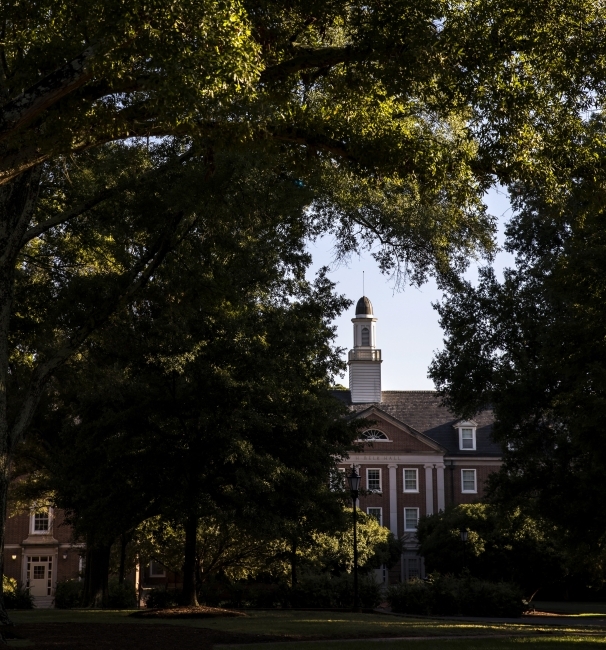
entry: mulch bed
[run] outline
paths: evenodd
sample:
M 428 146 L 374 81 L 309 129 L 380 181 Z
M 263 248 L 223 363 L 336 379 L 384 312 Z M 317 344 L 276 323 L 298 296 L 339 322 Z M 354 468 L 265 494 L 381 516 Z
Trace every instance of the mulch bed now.
M 140 610 L 129 615 L 129 616 L 139 618 L 150 618 L 155 619 L 160 618 L 164 619 L 201 618 L 234 617 L 248 616 L 245 613 L 228 609 L 203 606 L 195 607 L 181 607 L 146 609 Z
M 255 643 L 286 640 L 287 637 L 224 632 L 202 628 L 193 628 L 181 626 L 143 624 L 60 623 L 34 623 L 15 626 L 12 630 L 16 638 L 27 639 L 35 643 L 34 650 L 211 650 L 215 644 L 236 644 Z

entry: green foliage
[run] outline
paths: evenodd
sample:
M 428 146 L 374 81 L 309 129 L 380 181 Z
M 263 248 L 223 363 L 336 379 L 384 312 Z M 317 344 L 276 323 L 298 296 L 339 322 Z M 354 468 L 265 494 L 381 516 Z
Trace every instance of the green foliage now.
M 55 607 L 59 609 L 70 609 L 80 607 L 82 602 L 83 581 L 75 579 L 69 579 L 71 580 L 58 581 L 56 585 L 55 594 Z
M 604 579 L 604 541 L 606 537 L 606 493 L 602 478 L 606 469 L 606 439 L 603 434 L 603 422 L 606 415 L 606 313 L 605 218 L 603 199 L 606 183 L 603 162 L 605 134 L 603 115 L 598 113 L 586 121 L 569 154 L 560 158 L 561 176 L 558 186 L 518 182 L 509 187 L 515 213 L 508 227 L 506 248 L 516 256 L 515 268 L 507 269 L 501 281 L 491 268 L 482 269 L 476 286 L 466 283 L 453 287 L 439 308 L 446 348 L 435 357 L 430 373 L 452 409 L 468 417 L 488 403 L 492 405 L 496 420 L 493 437 L 503 445 L 504 465 L 491 481 L 492 498 L 503 504 L 521 504 L 524 510 L 552 522 L 576 559 L 577 566 L 600 584 Z
M 347 509 L 348 521 L 341 531 L 327 533 L 315 533 L 309 546 L 299 549 L 302 564 L 316 571 L 330 572 L 336 575 L 343 573 L 350 573 L 353 569 L 353 523 L 351 519 L 351 510 Z M 399 559 L 401 552 L 401 546 L 389 530 L 379 524 L 375 518 L 359 510 L 357 514 L 357 534 L 358 562 L 361 572 L 368 572 L 379 567 L 384 564 L 391 566 Z
M 280 607 L 285 608 L 293 607 L 304 608 L 344 608 L 351 607 L 353 602 L 353 578 L 350 573 L 339 576 L 310 571 L 303 571 L 294 587 L 286 584 L 245 582 L 210 582 L 204 584 L 198 594 L 199 601 L 212 606 L 266 608 Z M 373 608 L 378 606 L 382 600 L 382 587 L 376 583 L 373 575 L 361 575 L 359 579 L 359 596 L 361 605 L 365 608 Z M 164 591 L 157 596 L 162 600 Z
M 260 527 L 256 535 L 226 515 L 200 518 L 196 547 L 198 589 L 209 594 L 227 583 L 234 585 L 243 580 L 270 576 L 273 581 L 282 582 L 289 578 L 291 569 L 290 540 L 279 537 L 282 528 L 270 529 L 266 526 Z M 353 565 L 353 535 L 350 522 L 345 519 L 345 529 L 334 528 L 330 534 L 326 524 L 321 532 L 313 531 L 308 543 L 297 545 L 297 565 L 303 573 L 337 575 L 351 573 Z M 179 573 L 183 564 L 184 531 L 155 516 L 142 523 L 135 532 L 129 553 L 139 555 L 144 562 L 156 558 L 171 571 Z M 389 530 L 379 525 L 377 519 L 358 512 L 358 556 L 360 571 L 365 574 L 384 564 L 393 565 L 399 558 L 402 549 Z M 222 582 L 216 583 L 217 576 Z
M 514 585 L 502 582 L 496 583 L 474 578 L 468 573 L 459 578 L 449 575 L 432 574 L 427 581 L 416 580 L 389 586 L 387 598 L 393 611 L 407 614 L 438 615 L 490 616 L 495 617 L 520 617 L 526 608 L 519 590 Z
M 287 589 L 284 595 L 286 601 L 293 607 L 331 607 L 340 608 L 351 607 L 354 598 L 353 585 L 353 578 L 350 574 L 338 577 L 331 576 L 326 574 L 303 574 L 295 586 Z M 365 608 L 373 608 L 378 606 L 382 600 L 381 587 L 374 581 L 374 575 L 359 577 L 359 597 L 361 606 Z
M 458 505 L 436 514 L 421 518 L 417 531 L 420 547 L 420 553 L 425 559 L 427 570 L 431 572 L 446 573 L 454 570 L 459 572 L 466 568 L 476 577 L 495 582 L 505 581 L 517 584 L 530 597 L 537 589 L 562 581 L 570 571 L 570 559 L 562 545 L 558 530 L 543 520 L 530 517 L 518 508 L 507 510 L 489 504 L 479 503 Z M 460 540 L 460 528 L 468 529 L 468 540 L 465 544 Z
M 6 609 L 34 609 L 34 601 L 32 596 L 27 588 L 19 588 L 17 582 L 14 578 L 10 578 L 4 575 L 3 578 L 3 593 L 4 605 Z
M 137 603 L 137 598 L 136 591 L 133 584 L 129 581 L 124 581 L 121 585 L 117 577 L 112 577 L 109 581 L 109 595 L 107 607 L 111 609 L 131 609 L 135 607 Z
M 153 588 L 146 594 L 145 598 L 146 608 L 157 608 L 161 609 L 175 606 L 179 603 L 180 593 L 179 591 L 173 589 L 159 588 Z

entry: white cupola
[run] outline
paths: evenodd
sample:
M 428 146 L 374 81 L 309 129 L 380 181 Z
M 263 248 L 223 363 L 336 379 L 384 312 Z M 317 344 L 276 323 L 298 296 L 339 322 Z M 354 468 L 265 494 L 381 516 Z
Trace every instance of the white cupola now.
M 357 301 L 355 317 L 351 320 L 353 324 L 354 346 L 349 352 L 348 364 L 349 368 L 349 385 L 352 403 L 381 403 L 381 350 L 376 348 L 376 323 L 377 319 L 374 315 L 372 305 L 369 299 L 364 296 Z

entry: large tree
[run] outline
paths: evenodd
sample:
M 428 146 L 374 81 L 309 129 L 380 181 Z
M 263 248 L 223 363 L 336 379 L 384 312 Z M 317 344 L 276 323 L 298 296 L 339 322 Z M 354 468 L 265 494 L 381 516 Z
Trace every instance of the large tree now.
M 504 466 L 491 482 L 492 497 L 504 503 L 518 502 L 529 511 L 553 521 L 575 550 L 582 549 L 597 579 L 603 579 L 604 545 L 606 541 L 606 495 L 601 478 L 606 470 L 606 439 L 602 431 L 606 411 L 606 338 L 605 227 L 604 124 L 601 115 L 585 124 L 585 133 L 570 146 L 574 156 L 562 161 L 562 181 L 558 186 L 519 183 L 511 187 L 515 214 L 507 230 L 507 248 L 516 255 L 516 268 L 507 269 L 501 281 L 490 267 L 482 270 L 477 285 L 467 282 L 453 289 L 438 309 L 446 335 L 445 348 L 435 359 L 430 373 L 454 410 L 468 416 L 490 403 L 496 412 L 495 438 L 503 444 Z
M 142 520 L 159 513 L 185 529 L 184 593 L 188 602 L 195 602 L 196 537 L 201 517 L 228 512 L 259 532 L 265 525 L 275 537 L 279 522 L 302 516 L 290 495 L 316 513 L 317 529 L 334 529 L 331 519 L 341 520 L 341 499 L 329 490 L 328 477 L 336 458 L 345 454 L 355 436 L 356 424 L 343 419 L 340 404 L 328 394 L 330 376 L 343 365 L 330 345 L 335 332 L 329 321 L 348 304 L 321 274 L 313 285 L 303 277 L 310 259 L 303 246 L 313 221 L 304 209 L 307 192 L 260 160 L 217 154 L 213 179 L 202 187 L 198 212 L 214 215 L 210 222 L 201 216 L 145 288 L 82 346 L 80 355 L 58 371 L 36 423 L 41 441 L 46 442 L 47 487 L 54 491 L 56 503 L 68 511 L 70 521 L 87 543 L 86 604 L 102 603 L 111 546 L 119 533 L 127 537 Z M 172 178 L 171 198 L 186 190 L 191 182 L 187 173 Z M 154 208 L 147 201 L 130 203 L 130 209 L 150 217 Z M 98 246 L 109 259 L 114 246 L 99 239 Z
M 174 166 L 184 166 L 192 155 L 204 156 L 207 164 L 203 179 L 212 173 L 214 155 L 226 147 L 258 146 L 287 155 L 284 171 L 312 190 L 314 204 L 326 227 L 337 231 L 344 251 L 356 246 L 356 234 L 382 243 L 377 256 L 383 266 L 398 264 L 418 281 L 433 269 L 445 276 L 463 267 L 470 256 L 490 249 L 492 223 L 481 205 L 480 195 L 494 177 L 502 181 L 534 177 L 537 155 L 570 142 L 589 105 L 600 101 L 604 79 L 604 22 L 600 7 L 589 0 L 562 3 L 486 0 L 465 3 L 395 0 L 386 3 L 304 2 L 98 2 L 83 0 L 74 2 L 4 3 L 0 18 L 0 507 L 3 512 L 12 451 L 28 429 L 47 380 L 120 305 L 128 301 L 151 276 L 176 238 L 186 231 L 191 210 L 167 208 L 164 219 L 146 232 L 122 232 L 125 254 L 111 264 L 88 264 L 86 281 L 97 279 L 104 301 L 64 301 L 61 321 L 70 325 L 40 348 L 24 351 L 11 322 L 20 309 L 14 281 L 41 246 L 63 237 L 69 246 L 74 230 L 85 235 L 99 205 L 134 189 L 150 192 L 151 176 L 167 178 Z M 122 167 L 76 200 L 63 194 L 64 160 L 78 160 L 101 146 L 133 137 L 182 137 L 182 144 L 150 166 L 124 159 Z M 540 172 L 549 179 L 557 175 L 559 164 L 546 161 Z M 11 392 L 16 357 L 20 361 L 18 394 Z M 72 287 L 83 292 L 81 272 Z M 71 278 L 60 263 L 63 283 Z

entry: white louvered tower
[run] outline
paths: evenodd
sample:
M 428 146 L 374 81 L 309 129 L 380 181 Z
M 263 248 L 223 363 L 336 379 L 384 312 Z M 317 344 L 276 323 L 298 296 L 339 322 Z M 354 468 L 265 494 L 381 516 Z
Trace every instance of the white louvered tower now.
M 381 350 L 376 348 L 376 323 L 377 319 L 374 315 L 372 305 L 369 299 L 364 296 L 357 303 L 355 316 L 352 320 L 354 335 L 354 347 L 349 352 L 348 364 L 349 368 L 349 385 L 352 403 L 381 403 Z

